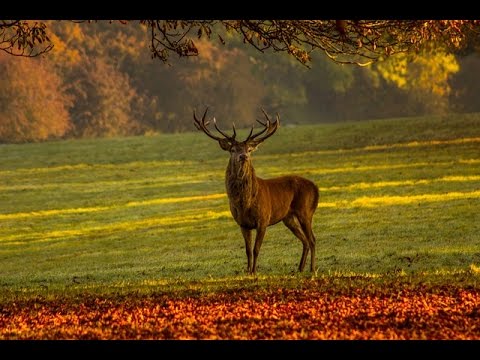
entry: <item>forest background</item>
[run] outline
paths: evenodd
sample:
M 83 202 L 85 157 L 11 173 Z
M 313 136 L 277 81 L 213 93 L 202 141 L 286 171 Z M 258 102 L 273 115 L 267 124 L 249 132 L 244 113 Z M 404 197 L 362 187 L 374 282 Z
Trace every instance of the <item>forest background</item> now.
M 368 66 L 360 67 L 335 63 L 321 53 L 313 53 L 310 69 L 287 54 L 270 52 L 262 54 L 237 37 L 226 35 L 226 43 L 197 39 L 198 57 L 176 58 L 167 64 L 151 57 L 150 53 L 147 27 L 101 21 L 86 24 L 69 21 L 46 21 L 54 47 L 48 55 L 31 58 L 14 57 L 0 51 L 0 143 L 18 143 L 70 138 L 110 137 L 193 131 L 192 113 L 195 108 L 201 113 L 208 106 L 219 122 L 229 127 L 233 120 L 239 128 L 251 126 L 263 106 L 269 113 L 279 113 L 284 126 L 309 123 L 323 123 L 370 119 L 477 112 L 480 108 L 477 98 L 480 88 L 480 51 L 474 44 L 454 53 L 449 52 L 440 44 L 432 44 L 420 53 L 399 54 Z

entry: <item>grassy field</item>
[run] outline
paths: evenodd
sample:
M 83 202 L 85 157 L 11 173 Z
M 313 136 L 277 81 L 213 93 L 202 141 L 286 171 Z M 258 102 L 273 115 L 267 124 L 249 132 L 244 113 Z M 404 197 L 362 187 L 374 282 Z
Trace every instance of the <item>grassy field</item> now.
M 243 238 L 229 211 L 224 185 L 224 174 L 229 156 L 215 142 L 198 131 L 186 134 L 94 140 L 73 140 L 36 144 L 0 145 L 0 299 L 45 295 L 66 296 L 79 293 L 109 293 L 171 291 L 181 288 L 222 289 L 278 284 L 295 286 L 312 275 L 296 273 L 302 246 L 282 223 L 269 228 L 260 253 L 257 278 L 245 275 L 246 261 Z M 325 125 L 283 127 L 254 154 L 254 165 L 258 176 L 266 178 L 292 173 L 312 179 L 320 188 L 320 203 L 314 218 L 314 230 L 317 240 L 317 278 L 352 280 L 359 277 L 372 281 L 386 277 L 403 277 L 411 280 L 466 281 L 475 285 L 480 276 L 480 114 L 439 117 L 396 119 Z

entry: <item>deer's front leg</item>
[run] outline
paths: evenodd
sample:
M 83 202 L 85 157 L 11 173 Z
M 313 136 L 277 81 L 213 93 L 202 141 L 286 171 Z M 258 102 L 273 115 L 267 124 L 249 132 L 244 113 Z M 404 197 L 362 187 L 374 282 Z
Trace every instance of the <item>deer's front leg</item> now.
M 253 254 L 254 255 L 253 262 L 253 266 L 252 273 L 254 274 L 256 271 L 257 260 L 262 242 L 266 232 L 266 227 L 260 227 L 262 228 L 257 228 L 255 242 Z
M 252 259 L 253 251 L 252 253 L 251 235 L 252 231 L 248 229 L 241 227 L 242 234 L 244 238 L 245 242 L 245 246 L 247 258 L 247 271 L 248 273 L 252 273 Z

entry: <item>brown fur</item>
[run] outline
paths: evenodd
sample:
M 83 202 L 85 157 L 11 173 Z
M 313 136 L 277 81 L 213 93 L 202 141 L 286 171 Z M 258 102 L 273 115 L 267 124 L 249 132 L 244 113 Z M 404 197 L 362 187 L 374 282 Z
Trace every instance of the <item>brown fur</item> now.
M 242 142 L 235 140 L 236 134 L 235 127 L 233 127 L 233 135 L 229 136 L 218 128 L 214 118 L 215 127 L 222 137 L 216 136 L 209 131 L 205 119 L 208 108 L 200 121 L 194 113 L 195 126 L 211 138 L 217 140 L 222 149 L 230 152 L 230 159 L 226 172 L 225 183 L 232 216 L 240 227 L 245 243 L 247 258 L 247 272 L 255 273 L 260 249 L 267 227 L 282 221 L 303 244 L 303 249 L 298 271 L 303 271 L 306 263 L 308 253 L 310 252 L 310 271 L 315 272 L 315 237 L 312 230 L 312 221 L 314 213 L 318 205 L 319 193 L 317 186 L 310 180 L 297 176 L 292 175 L 268 179 L 262 179 L 256 176 L 251 161 L 251 153 L 266 139 L 275 133 L 279 125 L 279 116 L 273 124 L 264 110 L 262 109 L 267 120 L 265 124 L 259 121 L 265 128 L 258 133 L 253 134 L 253 126 L 246 140 Z M 252 230 L 257 230 L 253 250 L 252 247 Z
M 227 167 L 225 183 L 230 204 L 230 209 L 233 217 L 241 229 L 245 240 L 247 259 L 247 272 L 256 273 L 257 260 L 260 249 L 267 227 L 282 221 L 303 243 L 303 251 L 298 271 L 303 271 L 309 250 L 311 252 L 310 271 L 315 271 L 315 237 L 312 230 L 312 218 L 318 204 L 319 194 L 317 186 L 309 180 L 301 177 L 292 175 L 269 179 L 262 179 L 256 176 L 250 159 L 243 164 L 236 162 L 233 154 Z M 256 230 L 256 236 L 254 248 L 252 250 L 251 235 L 251 230 Z

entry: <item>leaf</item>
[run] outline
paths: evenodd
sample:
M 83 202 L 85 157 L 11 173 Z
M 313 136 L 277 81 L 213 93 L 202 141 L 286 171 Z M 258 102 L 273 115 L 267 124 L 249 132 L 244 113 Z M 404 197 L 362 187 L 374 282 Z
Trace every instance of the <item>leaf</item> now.
M 400 286 L 396 282 L 376 288 L 374 292 L 363 287 L 339 289 L 326 295 L 315 284 L 297 289 L 240 291 L 233 293 L 217 293 L 207 297 L 196 297 L 178 298 L 174 296 L 162 295 L 144 297 L 132 295 L 127 302 L 124 298 L 91 298 L 75 301 L 64 299 L 38 301 L 34 300 L 22 300 L 3 304 L 0 319 L 0 339 L 211 339 L 425 339 L 478 339 L 478 304 L 480 300 L 480 292 L 476 289 L 443 288 L 428 290 L 421 286 L 416 287 Z

